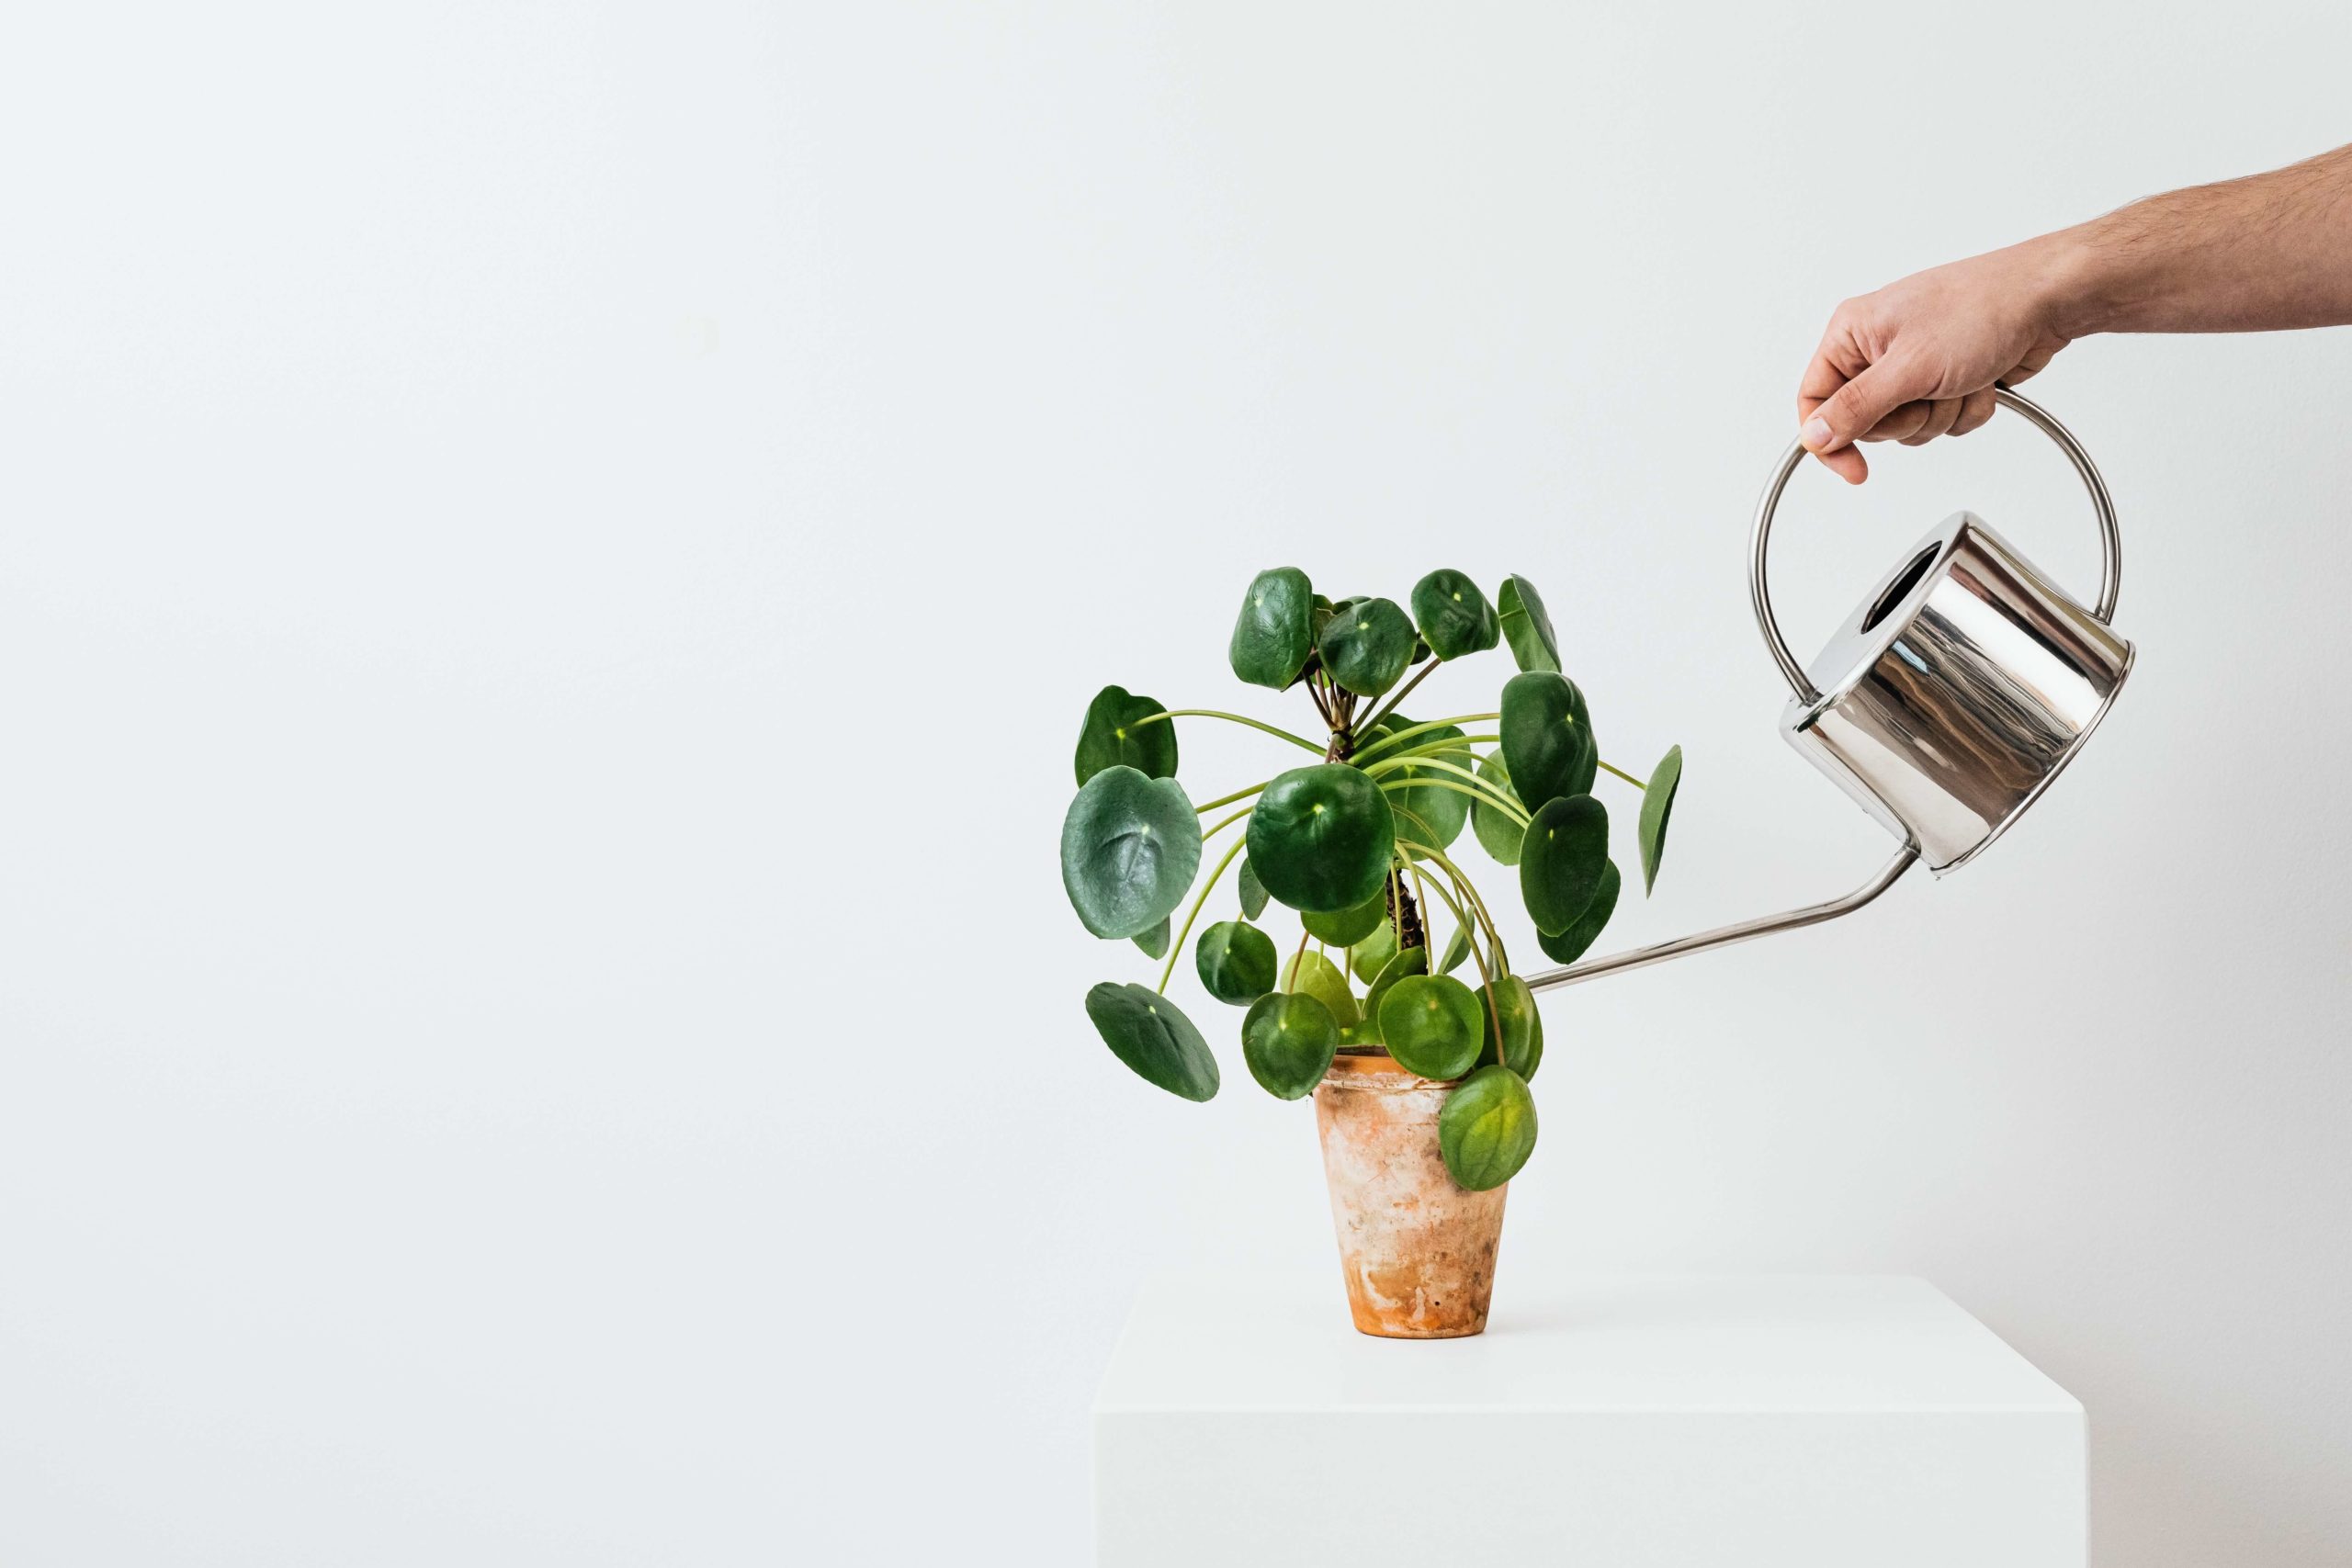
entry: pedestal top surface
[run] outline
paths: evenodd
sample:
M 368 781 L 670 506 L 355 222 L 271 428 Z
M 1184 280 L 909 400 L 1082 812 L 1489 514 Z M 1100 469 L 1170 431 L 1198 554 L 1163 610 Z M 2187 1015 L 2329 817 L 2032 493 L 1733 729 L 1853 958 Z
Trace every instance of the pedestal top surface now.
M 1378 1340 L 1353 1331 L 1339 1280 L 1314 1275 L 1225 1278 L 1171 1275 L 1154 1280 L 1138 1297 L 1097 1397 L 1095 1412 L 1252 1410 L 1740 1411 L 2081 1411 L 2074 1398 L 1925 1280 L 1895 1276 L 1564 1276 L 1546 1280 L 1504 1269 L 1487 1332 L 1476 1337 L 1441 1341 Z

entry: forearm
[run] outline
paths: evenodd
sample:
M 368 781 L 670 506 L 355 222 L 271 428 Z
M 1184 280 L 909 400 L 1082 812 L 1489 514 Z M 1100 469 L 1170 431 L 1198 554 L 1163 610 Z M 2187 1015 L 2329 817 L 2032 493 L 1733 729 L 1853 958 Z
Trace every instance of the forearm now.
M 2069 339 L 2103 332 L 2170 333 L 2283 330 L 2352 323 L 2352 146 L 2266 174 L 2152 197 L 2080 226 L 2028 243 L 2052 290 L 2051 320 L 2061 335 Z

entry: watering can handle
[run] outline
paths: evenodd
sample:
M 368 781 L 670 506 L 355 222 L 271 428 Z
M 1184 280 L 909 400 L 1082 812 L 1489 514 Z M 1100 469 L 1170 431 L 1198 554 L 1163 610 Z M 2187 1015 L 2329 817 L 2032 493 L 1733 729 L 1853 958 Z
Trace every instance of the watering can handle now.
M 1800 442 L 1790 445 L 1758 502 L 1752 530 L 1750 561 L 1751 597 L 1758 626 L 1773 658 L 1801 703 L 1811 706 L 1822 697 L 1794 657 L 1781 632 L 1770 604 L 1767 577 L 1767 547 L 1774 513 L 1785 487 L 1809 450 Z M 2111 620 L 2120 590 L 2120 537 L 2110 496 L 2091 458 L 2062 423 L 2035 403 L 2005 386 L 1995 387 L 1996 402 L 2023 415 L 2063 450 L 2083 480 L 2093 502 L 2101 536 L 2102 565 L 2101 591 L 2094 615 L 2104 625 Z

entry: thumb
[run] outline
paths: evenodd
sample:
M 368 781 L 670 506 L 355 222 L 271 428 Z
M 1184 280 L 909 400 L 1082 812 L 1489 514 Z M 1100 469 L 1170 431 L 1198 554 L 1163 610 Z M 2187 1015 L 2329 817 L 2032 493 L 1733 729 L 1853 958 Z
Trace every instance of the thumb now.
M 1925 394 L 1904 367 L 1887 360 L 1870 366 L 1819 405 L 1799 433 L 1804 445 L 1817 455 L 1826 455 L 1852 444 L 1898 407 Z

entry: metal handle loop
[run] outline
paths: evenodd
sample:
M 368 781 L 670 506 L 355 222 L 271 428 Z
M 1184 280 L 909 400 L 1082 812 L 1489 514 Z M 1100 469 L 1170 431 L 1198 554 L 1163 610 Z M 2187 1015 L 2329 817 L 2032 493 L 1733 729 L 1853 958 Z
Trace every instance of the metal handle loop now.
M 1774 660 L 1802 704 L 1816 704 L 1821 696 L 1792 653 L 1779 627 L 1770 604 L 1767 577 L 1767 549 L 1773 514 L 1787 483 L 1810 451 L 1799 440 L 1784 453 L 1758 505 L 1752 529 L 1750 564 L 1751 598 L 1758 623 Z M 1995 387 L 1996 402 L 2021 414 L 2061 448 L 2083 480 L 2093 502 L 2101 536 L 2102 574 L 2100 595 L 2093 614 L 2103 624 L 2110 622 L 2120 591 L 2120 545 L 2111 498 L 2091 458 L 2062 423 L 2035 403 L 2005 386 Z

